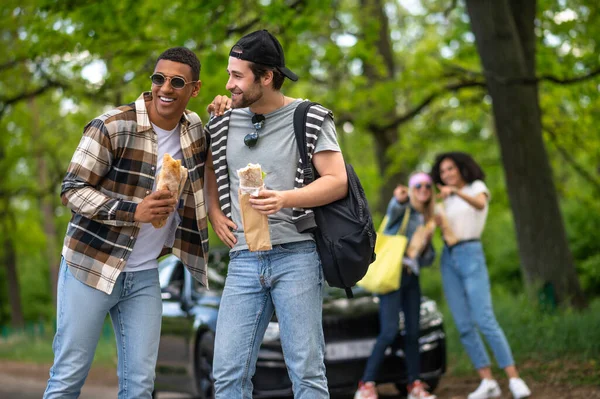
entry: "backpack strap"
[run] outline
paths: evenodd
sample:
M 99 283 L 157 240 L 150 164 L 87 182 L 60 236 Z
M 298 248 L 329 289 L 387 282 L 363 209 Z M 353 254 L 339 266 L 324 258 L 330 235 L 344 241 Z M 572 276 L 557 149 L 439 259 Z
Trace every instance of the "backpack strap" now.
M 297 106 L 294 115 L 294 131 L 302 165 L 304 185 L 308 184 L 315 180 L 315 174 L 313 170 L 312 165 L 308 158 L 308 149 L 306 139 L 306 125 L 307 115 L 311 106 L 319 104 L 317 103 L 306 100 Z
M 312 163 L 312 158 L 321 129 L 323 123 L 326 117 L 334 118 L 331 111 L 314 102 L 306 100 L 299 102 L 293 117 L 294 134 L 299 154 L 295 176 L 294 189 L 299 189 L 317 179 L 320 176 Z M 292 210 L 292 221 L 299 233 L 313 232 L 317 227 L 315 220 L 314 210 L 309 208 L 304 208 L 294 207 Z

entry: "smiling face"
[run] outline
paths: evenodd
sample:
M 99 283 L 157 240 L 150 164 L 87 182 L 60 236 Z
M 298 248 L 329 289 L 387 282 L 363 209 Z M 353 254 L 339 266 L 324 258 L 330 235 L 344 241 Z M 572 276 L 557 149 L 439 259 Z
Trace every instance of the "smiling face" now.
M 263 88 L 260 81 L 256 82 L 255 77 L 250 67 L 250 62 L 233 57 L 229 57 L 229 61 L 227 70 L 229 78 L 225 88 L 231 92 L 232 104 L 232 108 L 243 108 L 248 107 L 260 100 L 264 96 Z
M 189 83 L 180 89 L 172 88 L 170 79 L 165 79 L 165 83 L 161 87 L 152 83 L 152 101 L 148 108 L 149 117 L 151 122 L 163 129 L 170 130 L 176 127 L 180 120 L 185 110 L 190 99 L 198 95 L 201 85 L 200 81 L 192 83 L 192 70 L 190 66 L 186 64 L 163 59 L 157 62 L 154 73 L 160 73 L 169 78 L 177 76 L 182 78 Z
M 465 185 L 465 182 L 455 162 L 450 158 L 445 158 L 440 164 L 439 170 L 440 178 L 445 185 L 459 187 L 459 188 Z
M 432 188 L 431 183 L 419 183 L 412 188 L 411 195 L 419 202 L 424 203 L 428 202 L 432 196 Z

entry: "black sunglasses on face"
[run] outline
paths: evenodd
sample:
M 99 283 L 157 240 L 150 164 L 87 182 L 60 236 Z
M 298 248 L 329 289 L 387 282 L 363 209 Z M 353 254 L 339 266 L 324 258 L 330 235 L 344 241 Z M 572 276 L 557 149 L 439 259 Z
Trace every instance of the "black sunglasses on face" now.
M 259 137 L 259 130 L 262 129 L 265 119 L 264 115 L 259 114 L 255 114 L 252 118 L 252 123 L 254 127 L 255 131 L 247 134 L 244 138 L 244 143 L 247 147 L 252 148 L 257 144 Z
M 152 83 L 157 86 L 161 86 L 165 84 L 168 79 L 171 85 L 174 89 L 182 89 L 188 84 L 198 82 L 196 81 L 186 82 L 184 78 L 178 76 L 168 77 L 160 73 L 155 73 L 150 76 Z
M 425 187 L 427 189 L 431 189 L 432 187 L 432 185 L 430 184 L 423 184 L 419 183 L 414 186 L 417 189 L 422 189 L 420 188 Z

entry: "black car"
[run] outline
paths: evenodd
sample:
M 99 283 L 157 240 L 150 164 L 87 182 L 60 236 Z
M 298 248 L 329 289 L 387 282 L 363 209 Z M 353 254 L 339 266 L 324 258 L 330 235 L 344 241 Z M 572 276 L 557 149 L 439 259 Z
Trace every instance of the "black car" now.
M 228 258 L 227 253 L 211 252 L 209 274 L 210 290 L 206 290 L 193 278 L 176 257 L 168 256 L 160 261 L 159 268 L 163 302 L 163 318 L 155 387 L 157 391 L 186 392 L 200 398 L 210 398 L 214 397 L 211 371 L 216 323 L 221 293 L 224 285 Z M 346 394 L 355 390 L 379 331 L 377 298 L 358 288 L 354 288 L 355 298 L 347 299 L 343 290 L 328 288 L 324 298 L 323 311 L 323 325 L 326 345 L 325 362 L 329 389 L 331 393 Z M 292 396 L 292 391 L 280 344 L 278 323 L 275 316 L 267 328 L 258 357 L 256 370 L 253 380 L 255 398 L 283 398 Z M 442 316 L 433 300 L 423 298 L 421 304 L 421 331 L 420 335 L 421 379 L 434 390 L 446 369 L 446 357 L 445 336 Z M 385 361 L 381 368 L 378 383 L 395 383 L 400 392 L 406 392 L 407 377 L 403 359 L 403 318 L 401 314 L 398 336 L 393 346 L 387 350 Z

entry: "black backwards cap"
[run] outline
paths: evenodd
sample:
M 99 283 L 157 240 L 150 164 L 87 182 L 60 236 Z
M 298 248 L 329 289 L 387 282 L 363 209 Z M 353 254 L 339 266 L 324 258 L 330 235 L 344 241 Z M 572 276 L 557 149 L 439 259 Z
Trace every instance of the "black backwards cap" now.
M 278 40 L 266 30 L 259 30 L 246 35 L 239 40 L 232 48 L 229 55 L 236 58 L 267 66 L 274 67 L 278 70 L 286 77 L 293 81 L 298 81 L 298 76 L 289 69 L 285 67 L 284 52 Z

